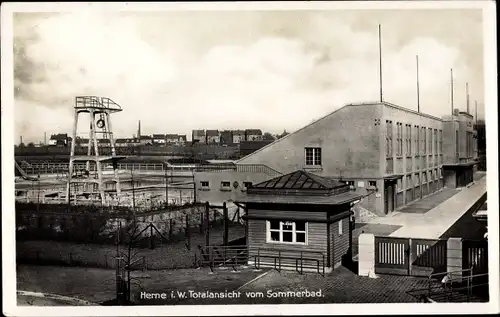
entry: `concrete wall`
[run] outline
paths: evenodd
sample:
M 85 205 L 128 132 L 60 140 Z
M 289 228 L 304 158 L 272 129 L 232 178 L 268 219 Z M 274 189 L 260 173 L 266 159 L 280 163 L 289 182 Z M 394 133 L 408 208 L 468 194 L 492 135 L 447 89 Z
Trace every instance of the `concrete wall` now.
M 375 119 L 381 117 L 381 108 L 376 105 L 361 105 L 359 106 L 345 106 L 317 121 L 285 137 L 280 139 L 240 160 L 240 164 L 264 164 L 285 174 L 301 169 L 305 169 L 322 176 L 334 176 L 366 178 L 371 177 L 380 177 L 380 126 L 375 124 Z M 313 168 L 305 166 L 305 147 L 322 147 L 322 166 Z

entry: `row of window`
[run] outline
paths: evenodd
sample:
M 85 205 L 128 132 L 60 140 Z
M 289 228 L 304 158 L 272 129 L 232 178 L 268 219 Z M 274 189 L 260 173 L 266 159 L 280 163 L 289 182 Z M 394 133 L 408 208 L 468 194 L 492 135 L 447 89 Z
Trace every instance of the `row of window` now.
M 441 153 L 442 155 L 443 135 L 442 130 L 422 127 L 415 125 L 412 134 L 412 124 L 405 124 L 405 131 L 403 136 L 403 125 L 401 122 L 396 122 L 396 150 L 395 152 L 396 156 L 403 156 L 403 148 L 405 154 L 408 156 L 414 154 L 414 155 L 427 154 L 436 154 Z M 386 157 L 392 157 L 394 153 L 393 148 L 393 126 L 391 120 L 386 120 Z M 412 144 L 414 141 L 414 148 L 412 148 Z M 403 146 L 403 138 L 404 136 L 404 149 Z
M 416 186 L 427 184 L 429 182 L 437 181 L 438 180 L 443 178 L 442 169 L 435 169 L 430 171 L 424 172 L 421 173 L 423 174 L 417 173 L 413 174 L 413 180 L 411 174 L 407 175 L 406 176 L 406 189 L 410 189 Z M 397 183 L 397 187 L 398 191 L 403 189 L 402 183 L 402 179 L 398 179 Z
M 220 189 L 225 190 L 231 190 L 231 182 L 229 181 L 222 181 L 221 184 Z M 209 181 L 201 181 L 201 189 L 210 189 L 210 185 Z M 242 189 L 244 190 L 252 186 L 252 182 L 242 182 L 243 186 Z M 236 181 L 234 183 L 233 181 L 233 186 L 235 189 L 239 187 L 240 184 Z
M 308 223 L 304 221 L 290 221 L 268 220 L 266 223 L 266 242 L 271 243 L 294 244 L 298 244 L 307 245 L 308 239 Z M 338 236 L 344 234 L 343 229 L 343 219 L 338 222 Z

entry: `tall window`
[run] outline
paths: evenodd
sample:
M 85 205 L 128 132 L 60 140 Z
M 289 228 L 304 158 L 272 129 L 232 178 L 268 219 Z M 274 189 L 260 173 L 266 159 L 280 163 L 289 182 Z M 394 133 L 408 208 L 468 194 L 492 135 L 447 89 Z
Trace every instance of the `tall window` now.
M 413 186 L 412 185 L 411 175 L 407 175 L 406 178 L 406 188 L 409 189 Z
M 388 120 L 386 120 L 386 157 L 390 158 L 391 157 L 393 156 L 392 136 L 392 121 Z
M 307 222 L 303 221 L 286 221 L 272 220 L 267 222 L 267 242 L 281 243 L 307 244 Z
M 406 126 L 406 135 L 405 139 L 406 147 L 406 154 L 407 156 L 411 155 L 412 137 L 411 130 L 411 126 L 412 125 L 408 124 Z
M 456 132 L 455 135 L 455 144 L 456 156 L 458 159 L 459 155 L 459 145 L 458 134 L 458 130 L 454 131 Z
M 428 128 L 428 138 L 427 142 L 428 148 L 428 154 L 432 154 L 432 128 Z
M 439 130 L 439 152 L 442 156 L 443 152 L 443 134 L 442 130 Z
M 437 129 L 434 129 L 433 137 L 433 141 L 434 145 L 433 154 L 437 154 L 438 150 L 438 144 Z
M 414 178 L 415 186 L 419 186 L 420 184 L 420 180 L 419 173 L 416 173 L 414 176 Z
M 423 127 L 421 129 L 421 154 L 426 154 L 426 129 L 427 128 Z
M 321 152 L 321 148 L 305 148 L 305 153 L 306 163 L 305 161 L 306 166 L 321 166 L 322 164 Z
M 402 142 L 402 123 L 397 122 L 397 151 L 396 155 L 398 156 L 402 156 L 403 152 L 402 147 L 403 147 Z
M 415 125 L 414 134 L 415 132 L 415 138 L 414 136 L 415 143 L 415 147 L 414 152 L 415 150 L 415 155 L 419 155 L 419 144 L 420 140 L 419 135 L 419 126 L 417 125 Z

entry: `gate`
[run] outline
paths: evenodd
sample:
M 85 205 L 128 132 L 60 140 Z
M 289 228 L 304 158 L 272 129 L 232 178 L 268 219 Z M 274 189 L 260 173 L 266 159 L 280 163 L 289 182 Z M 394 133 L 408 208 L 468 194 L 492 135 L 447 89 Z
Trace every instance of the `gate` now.
M 410 275 L 417 276 L 428 276 L 431 274 L 446 272 L 447 268 L 447 240 L 415 239 L 411 239 L 411 257 L 412 263 L 410 273 Z
M 468 240 L 462 240 L 462 257 L 463 269 L 472 269 L 474 275 L 475 274 L 488 273 L 488 241 Z
M 410 250 L 409 245 L 409 238 L 380 237 L 375 237 L 375 273 L 402 275 L 409 275 L 409 260 L 408 255 Z
M 445 272 L 447 268 L 447 240 L 441 240 L 417 239 L 406 238 L 384 237 L 375 237 L 375 273 L 399 275 L 428 276 L 433 273 Z

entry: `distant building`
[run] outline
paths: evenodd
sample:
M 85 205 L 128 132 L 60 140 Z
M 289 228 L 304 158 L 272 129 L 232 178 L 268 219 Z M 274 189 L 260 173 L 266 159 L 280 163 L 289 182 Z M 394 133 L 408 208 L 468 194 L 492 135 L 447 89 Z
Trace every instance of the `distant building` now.
M 240 143 L 241 141 L 245 141 L 245 131 L 243 130 L 234 130 L 236 131 L 232 131 L 232 135 L 233 143 Z
M 140 138 L 140 145 L 153 145 L 153 138 L 151 136 L 145 135 L 141 135 Z
M 220 143 L 223 144 L 229 144 L 233 143 L 233 132 L 229 130 L 225 130 L 220 133 Z
M 68 137 L 67 133 L 63 133 L 65 134 L 55 134 L 51 135 L 50 139 L 48 144 L 51 146 L 68 146 L 70 141 L 71 141 L 71 137 Z
M 179 135 L 179 143 L 177 144 L 181 145 L 185 145 L 187 142 L 187 136 L 185 135 Z
M 261 141 L 263 138 L 263 134 L 261 130 L 259 129 L 248 129 L 246 130 L 245 131 L 245 140 L 248 141 Z
M 128 147 L 139 146 L 140 144 L 140 143 L 139 139 L 135 138 L 120 138 L 115 140 L 115 147 Z
M 206 143 L 209 144 L 219 144 L 220 142 L 220 135 L 218 130 L 207 130 L 206 133 Z
M 153 144 L 158 145 L 165 145 L 166 137 L 166 135 L 164 134 L 153 134 L 152 139 Z
M 192 133 L 192 139 L 193 143 L 206 143 L 206 137 L 205 130 L 193 130 Z

